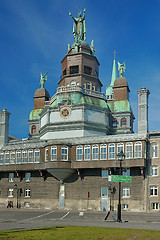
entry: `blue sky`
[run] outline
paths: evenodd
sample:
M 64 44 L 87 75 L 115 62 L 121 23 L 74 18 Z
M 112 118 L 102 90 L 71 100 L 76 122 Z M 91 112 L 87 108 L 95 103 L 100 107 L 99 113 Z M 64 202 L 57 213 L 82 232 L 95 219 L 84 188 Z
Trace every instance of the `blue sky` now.
M 10 120 L 10 129 L 9 134 L 19 138 L 23 138 L 28 137 L 28 119 L 30 111 L 33 109 L 33 96 L 36 89 L 40 87 L 40 73 L 44 73 L 48 71 L 48 79 L 45 85 L 51 96 L 56 92 L 57 84 L 60 78 L 61 72 L 61 61 L 67 52 L 67 47 L 68 43 L 72 44 L 74 41 L 72 33 L 72 26 L 73 22 L 68 13 L 71 12 L 73 16 L 77 17 L 78 12 L 86 7 L 86 25 L 87 29 L 86 40 L 89 44 L 93 38 L 96 51 L 95 55 L 98 59 L 100 63 L 100 79 L 103 84 L 103 92 L 110 83 L 114 48 L 117 52 L 117 61 L 124 62 L 126 59 L 126 71 L 124 75 L 128 82 L 131 91 L 130 96 L 130 102 L 136 118 L 134 125 L 135 132 L 137 132 L 137 112 L 138 101 L 137 92 L 141 87 L 145 87 L 150 90 L 149 105 L 149 131 L 155 131 L 160 129 L 159 125 L 160 111 L 159 107 L 160 97 L 159 89 L 160 83 L 160 0 L 113 0 L 80 0 L 0 0 L 0 31 L 1 35 L 0 46 L 0 63 L 1 79 L 0 110 L 6 108 L 11 113 Z

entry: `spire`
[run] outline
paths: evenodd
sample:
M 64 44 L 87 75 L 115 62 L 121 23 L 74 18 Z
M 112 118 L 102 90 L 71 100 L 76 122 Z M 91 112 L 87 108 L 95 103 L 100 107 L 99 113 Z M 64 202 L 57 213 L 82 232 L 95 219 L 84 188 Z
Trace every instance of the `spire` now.
M 113 53 L 114 55 L 113 65 L 112 72 L 111 82 L 110 86 L 114 86 L 114 83 L 117 78 L 117 72 L 116 59 L 116 52 L 115 49 Z
M 114 83 L 117 78 L 117 73 L 116 58 L 116 53 L 115 49 L 113 53 L 114 55 L 113 65 L 112 72 L 111 82 L 110 84 L 106 89 L 106 95 L 108 100 L 112 100 L 113 94 L 113 89 Z

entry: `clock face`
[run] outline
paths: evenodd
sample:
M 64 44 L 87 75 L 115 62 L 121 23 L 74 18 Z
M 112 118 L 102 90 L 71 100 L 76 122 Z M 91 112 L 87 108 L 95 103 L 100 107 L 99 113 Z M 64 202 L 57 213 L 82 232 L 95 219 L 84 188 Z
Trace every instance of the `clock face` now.
M 62 107 L 60 110 L 60 115 L 62 118 L 66 118 L 70 116 L 71 112 L 71 109 L 68 107 Z

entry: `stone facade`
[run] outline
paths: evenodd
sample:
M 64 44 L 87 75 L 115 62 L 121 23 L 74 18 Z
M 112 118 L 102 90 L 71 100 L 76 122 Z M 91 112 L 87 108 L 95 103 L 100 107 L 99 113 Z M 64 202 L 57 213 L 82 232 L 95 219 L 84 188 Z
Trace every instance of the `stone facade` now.
M 75 42 L 62 60 L 62 73 L 56 93 L 51 97 L 42 84 L 41 88 L 36 90 L 34 96 L 34 109 L 30 112 L 29 121 L 29 138 L 23 140 L 19 140 L 8 135 L 9 127 L 9 114 L 6 110 L 0 111 L 0 207 L 7 206 L 9 202 L 13 202 L 14 207 L 23 207 L 55 209 L 96 210 L 100 211 L 112 209 L 116 210 L 118 202 L 118 183 L 109 181 L 109 175 L 120 175 L 120 162 L 117 156 L 121 151 L 125 154 L 125 158 L 122 163 L 122 176 L 131 176 L 131 182 L 123 182 L 121 190 L 122 196 L 122 210 L 127 211 L 159 211 L 160 195 L 158 189 L 160 180 L 159 175 L 159 156 L 160 133 L 148 133 L 148 99 L 149 91 L 144 88 L 138 91 L 139 103 L 138 133 L 133 132 L 134 115 L 129 102 L 129 87 L 126 79 L 122 76 L 117 79 L 116 68 L 116 58 L 114 62 L 111 83 L 106 90 L 106 95 L 101 92 L 102 83 L 99 78 L 99 63 L 92 48 L 84 41 L 80 41 L 77 46 Z

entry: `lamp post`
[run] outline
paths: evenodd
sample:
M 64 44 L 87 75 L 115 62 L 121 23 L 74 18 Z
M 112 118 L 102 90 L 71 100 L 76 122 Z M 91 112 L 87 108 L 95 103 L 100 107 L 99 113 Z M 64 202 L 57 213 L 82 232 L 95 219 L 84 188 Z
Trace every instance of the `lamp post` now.
M 121 182 L 119 182 L 119 196 L 118 207 L 117 218 L 117 222 L 122 222 L 121 215 Z M 125 155 L 122 150 L 117 154 L 117 158 L 120 162 L 120 175 L 122 175 L 122 162 L 125 157 Z

